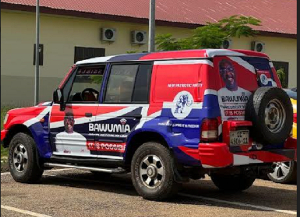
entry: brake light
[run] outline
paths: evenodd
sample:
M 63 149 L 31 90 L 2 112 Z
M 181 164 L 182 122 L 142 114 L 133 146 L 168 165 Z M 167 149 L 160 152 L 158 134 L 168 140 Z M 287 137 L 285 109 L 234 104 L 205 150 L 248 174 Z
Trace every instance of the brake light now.
M 293 122 L 296 123 L 297 123 L 297 113 L 294 113 L 293 116 Z
M 218 138 L 218 120 L 215 118 L 211 119 L 204 119 L 201 126 L 201 139 L 200 137 L 201 142 L 209 142 L 216 141 Z

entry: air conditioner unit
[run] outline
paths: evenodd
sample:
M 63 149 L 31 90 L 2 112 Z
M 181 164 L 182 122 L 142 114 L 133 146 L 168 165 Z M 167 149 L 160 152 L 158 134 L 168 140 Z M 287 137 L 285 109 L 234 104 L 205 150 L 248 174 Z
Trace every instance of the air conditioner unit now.
M 101 28 L 101 40 L 103 41 L 114 42 L 116 39 L 116 29 L 112 28 Z
M 251 44 L 251 50 L 259 52 L 264 52 L 265 48 L 265 43 L 257 41 L 252 41 Z
M 226 49 L 230 49 L 232 45 L 232 40 L 230 39 L 225 39 L 222 43 L 221 48 Z
M 131 43 L 134 44 L 146 44 L 147 40 L 147 33 L 144 31 L 132 31 L 131 34 Z

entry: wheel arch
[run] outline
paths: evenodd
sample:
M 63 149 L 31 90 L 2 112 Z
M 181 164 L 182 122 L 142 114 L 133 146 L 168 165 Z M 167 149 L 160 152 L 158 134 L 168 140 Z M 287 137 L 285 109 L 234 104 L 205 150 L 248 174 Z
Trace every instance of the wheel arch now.
M 9 128 L 7 133 L 3 141 L 3 147 L 5 148 L 9 147 L 10 142 L 13 137 L 18 133 L 23 132 L 21 133 L 25 133 L 27 134 L 33 138 L 34 138 L 32 133 L 28 127 L 22 124 L 16 124 L 14 125 Z
M 128 138 L 126 147 L 125 156 L 124 154 L 125 165 L 130 165 L 132 158 L 135 152 L 142 144 L 146 142 L 153 141 L 161 143 L 164 146 L 171 150 L 171 147 L 169 141 L 160 133 L 154 130 L 142 130 L 135 133 Z

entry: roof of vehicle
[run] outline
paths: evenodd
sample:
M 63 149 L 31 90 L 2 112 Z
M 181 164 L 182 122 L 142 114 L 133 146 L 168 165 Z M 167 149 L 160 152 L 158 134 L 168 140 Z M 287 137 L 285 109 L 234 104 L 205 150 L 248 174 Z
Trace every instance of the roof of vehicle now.
M 123 54 L 111 56 L 102 57 L 98 57 L 84 60 L 76 62 L 76 65 L 92 64 L 107 62 L 134 61 L 142 61 L 157 60 L 176 59 L 180 59 L 211 58 L 217 56 L 252 56 L 257 57 L 270 58 L 266 54 L 258 52 L 247 50 L 240 50 L 218 49 L 200 49 L 196 50 L 191 50 L 171 51 L 167 51 L 148 53 Z

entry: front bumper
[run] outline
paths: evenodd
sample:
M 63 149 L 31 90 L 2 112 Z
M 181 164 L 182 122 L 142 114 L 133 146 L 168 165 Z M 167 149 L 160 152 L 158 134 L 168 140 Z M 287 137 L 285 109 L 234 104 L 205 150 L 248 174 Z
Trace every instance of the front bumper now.
M 4 129 L 4 130 L 1 131 L 1 142 L 2 142 L 6 135 L 8 131 Z
M 260 164 L 278 162 L 283 162 L 290 161 L 295 159 L 295 149 L 278 149 L 253 151 L 239 152 L 234 153 L 230 152 L 228 145 L 225 143 L 200 143 L 197 149 L 193 149 L 182 146 L 180 148 L 183 152 L 195 159 L 199 160 L 204 168 L 222 168 L 230 166 L 236 166 L 254 164 Z

